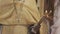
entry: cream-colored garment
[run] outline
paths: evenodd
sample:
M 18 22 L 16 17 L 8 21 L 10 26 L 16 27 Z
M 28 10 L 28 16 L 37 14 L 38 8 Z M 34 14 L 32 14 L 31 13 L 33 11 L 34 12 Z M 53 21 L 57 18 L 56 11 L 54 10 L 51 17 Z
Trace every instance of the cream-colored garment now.
M 0 23 L 2 23 L 2 24 L 20 24 L 20 22 L 23 22 L 24 24 L 26 24 L 26 22 L 34 22 L 35 24 L 36 20 L 38 21 L 40 17 L 39 13 L 36 6 L 35 0 L 25 0 L 25 2 L 22 2 L 18 0 L 13 1 L 13 0 L 0 0 Z M 19 20 L 19 23 L 18 23 L 18 20 Z M 36 20 L 33 19 L 35 18 Z M 21 7 L 23 5 L 23 7 Z M 32 16 L 34 16 L 32 17 Z M 33 17 L 35 17 L 33 18 Z M 22 20 L 20 21 L 20 20 Z M 14 3 L 15 3 L 15 4 Z M 22 3 L 22 4 L 21 4 Z M 14 5 L 15 5 L 15 6 Z M 22 10 L 21 10 L 22 9 Z M 26 21 L 27 20 L 27 21 Z
M 22 26 L 24 23 L 25 25 L 32 24 L 38 22 L 40 18 L 40 14 L 37 8 L 36 3 L 35 3 L 35 0 L 25 0 L 25 1 L 23 0 L 23 1 L 19 1 L 19 0 L 0 0 L 0 22 L 1 24 L 5 24 L 5 25 L 14 25 L 15 24 L 18 24 L 14 26 L 3 26 L 3 31 L 2 31 L 2 34 L 27 34 L 27 27 L 24 26 Z M 22 25 L 21 25 L 22 24 Z

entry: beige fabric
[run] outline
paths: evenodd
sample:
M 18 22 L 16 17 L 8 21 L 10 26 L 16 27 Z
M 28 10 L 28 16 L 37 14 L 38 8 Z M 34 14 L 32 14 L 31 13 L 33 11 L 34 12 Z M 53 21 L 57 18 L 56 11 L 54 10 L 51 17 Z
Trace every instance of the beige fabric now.
M 22 5 L 19 1 L 18 3 L 18 0 L 17 1 L 15 0 L 17 2 L 15 2 L 12 0 L 0 0 L 0 23 L 5 24 L 21 24 L 19 23 L 18 22 L 19 19 L 20 23 L 22 20 L 24 24 L 26 24 L 26 20 L 28 20 L 28 22 L 34 22 L 35 23 L 36 22 L 33 18 L 32 16 L 34 16 L 34 18 L 38 21 L 40 17 L 39 13 L 36 6 L 35 0 L 30 1 L 32 0 L 25 0 L 25 2 L 23 4 L 22 11 L 20 10 Z M 15 4 L 16 8 L 15 9 L 14 4 L 15 3 L 17 4 Z M 17 11 L 17 15 L 16 13 Z M 13 2 L 14 2 L 14 3 L 13 3 Z M 21 21 L 20 21 L 20 20 L 21 20 Z
M 38 22 L 40 18 L 40 14 L 36 6 L 35 0 L 25 0 L 24 2 L 17 0 L 12 1 L 14 0 L 0 0 L 0 22 L 1 24 L 10 25 L 19 24 L 15 26 L 3 26 L 3 29 L 2 34 L 27 34 L 27 27 L 19 25 L 22 24 L 26 24 L 24 25 L 32 24 Z

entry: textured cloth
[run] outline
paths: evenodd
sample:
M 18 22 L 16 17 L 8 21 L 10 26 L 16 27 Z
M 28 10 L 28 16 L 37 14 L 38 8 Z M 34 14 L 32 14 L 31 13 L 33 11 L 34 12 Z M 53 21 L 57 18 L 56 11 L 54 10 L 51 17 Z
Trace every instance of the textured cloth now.
M 16 0 L 12 1 L 14 0 L 0 0 L 0 23 L 3 24 L 26 24 L 27 22 L 30 23 L 28 22 L 32 23 L 32 22 L 36 23 L 36 21 L 38 21 L 40 17 L 40 15 L 37 8 L 35 1 L 35 0 L 30 1 L 32 0 L 28 0 L 22 1 Z M 19 21 L 19 22 L 18 23 L 18 21 Z M 21 23 L 22 22 L 24 23 Z
M 40 18 L 40 14 L 37 8 L 35 0 L 0 0 L 0 24 L 8 25 L 8 26 L 3 26 L 3 31 L 2 31 L 2 34 L 27 34 L 27 27 L 26 26 L 21 26 L 21 23 L 22 25 L 24 24 L 25 25 L 33 24 L 39 21 Z M 15 25 L 15 26 L 11 26 L 11 25 Z M 18 24 L 16 25 L 16 24 Z M 10 25 L 10 26 L 9 26 Z

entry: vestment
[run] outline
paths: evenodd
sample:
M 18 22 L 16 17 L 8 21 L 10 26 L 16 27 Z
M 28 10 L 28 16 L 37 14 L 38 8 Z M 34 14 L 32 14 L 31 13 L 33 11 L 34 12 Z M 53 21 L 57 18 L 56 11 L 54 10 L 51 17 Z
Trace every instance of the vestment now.
M 3 26 L 3 29 L 2 34 L 27 34 L 27 26 L 25 25 L 33 24 L 39 21 L 40 17 L 40 14 L 36 6 L 35 0 L 25 0 L 23 1 L 19 0 L 21 1 L 17 0 L 0 0 L 0 23 L 4 25 L 8 25 L 7 26 Z

